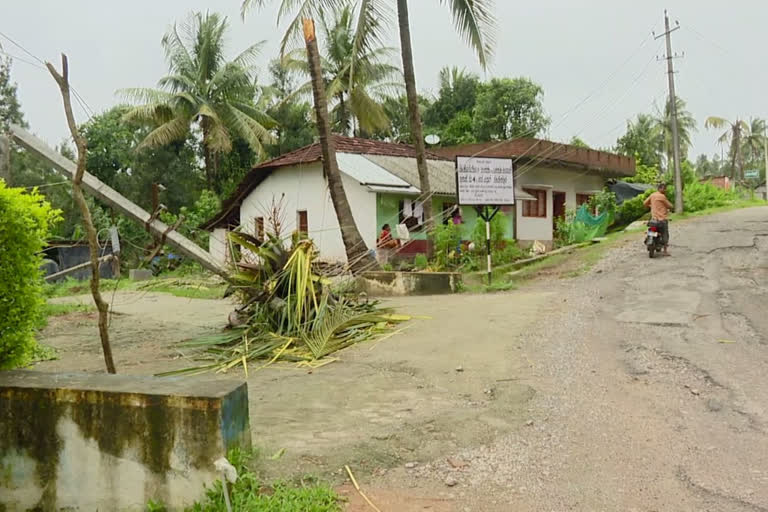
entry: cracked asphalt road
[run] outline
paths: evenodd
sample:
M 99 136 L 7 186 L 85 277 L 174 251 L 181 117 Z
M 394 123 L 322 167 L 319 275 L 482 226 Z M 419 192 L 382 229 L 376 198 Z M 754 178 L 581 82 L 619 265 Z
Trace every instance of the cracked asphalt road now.
M 557 291 L 563 306 L 542 319 L 528 333 L 515 340 L 531 360 L 531 370 L 518 376 L 537 391 L 527 410 L 529 420 L 518 429 L 482 446 L 463 449 L 417 468 L 393 470 L 379 484 L 384 488 L 410 489 L 409 494 L 438 496 L 448 502 L 432 510 L 485 511 L 768 511 L 768 208 L 760 207 L 671 223 L 671 257 L 650 260 L 640 243 L 641 234 L 609 252 L 589 274 L 576 279 L 535 283 L 531 286 Z

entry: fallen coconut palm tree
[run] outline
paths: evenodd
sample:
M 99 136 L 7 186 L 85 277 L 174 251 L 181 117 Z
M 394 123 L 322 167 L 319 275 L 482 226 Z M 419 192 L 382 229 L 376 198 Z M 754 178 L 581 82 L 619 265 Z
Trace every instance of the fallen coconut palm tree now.
M 376 339 L 393 330 L 394 326 L 411 318 L 379 307 L 378 303 L 354 297 L 345 297 L 332 292 L 330 280 L 322 276 L 318 268 L 317 251 L 311 240 L 302 240 L 294 235 L 291 248 L 287 249 L 279 235 L 267 235 L 263 242 L 245 233 L 231 233 L 231 241 L 238 246 L 245 261 L 237 265 L 237 270 L 230 279 L 231 289 L 240 298 L 243 305 L 239 308 L 237 325 L 224 332 L 183 343 L 182 348 L 193 351 L 193 356 L 202 365 L 167 373 L 163 375 L 195 374 L 211 371 L 222 372 L 241 365 L 247 374 L 249 361 L 264 360 L 269 364 L 278 360 L 284 361 L 313 363 L 353 344 Z

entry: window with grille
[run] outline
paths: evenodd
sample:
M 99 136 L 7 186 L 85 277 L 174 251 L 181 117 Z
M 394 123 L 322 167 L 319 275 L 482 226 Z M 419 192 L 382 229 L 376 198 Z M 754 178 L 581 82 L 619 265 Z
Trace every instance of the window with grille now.
M 523 217 L 530 217 L 547 218 L 547 191 L 538 189 L 522 189 L 527 193 L 536 198 L 535 200 L 529 200 L 523 201 Z

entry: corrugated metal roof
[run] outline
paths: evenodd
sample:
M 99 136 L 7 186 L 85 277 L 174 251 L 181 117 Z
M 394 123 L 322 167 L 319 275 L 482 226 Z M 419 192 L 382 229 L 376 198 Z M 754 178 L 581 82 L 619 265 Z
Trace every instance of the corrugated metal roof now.
M 346 174 L 363 185 L 376 185 L 388 187 L 394 187 L 409 188 L 411 184 L 398 177 L 362 155 L 346 153 L 337 153 L 336 156 L 340 171 Z
M 366 186 L 371 192 L 384 193 L 396 194 L 413 195 L 419 195 L 421 191 L 417 188 L 412 186 L 404 187 L 394 187 L 371 185 Z
M 420 184 L 416 158 L 387 156 L 377 155 L 366 155 L 363 157 L 374 163 L 398 177 L 404 180 L 414 187 L 419 188 Z M 430 186 L 434 194 L 441 195 L 456 195 L 455 170 L 455 165 L 453 161 L 431 160 L 427 160 L 430 179 Z

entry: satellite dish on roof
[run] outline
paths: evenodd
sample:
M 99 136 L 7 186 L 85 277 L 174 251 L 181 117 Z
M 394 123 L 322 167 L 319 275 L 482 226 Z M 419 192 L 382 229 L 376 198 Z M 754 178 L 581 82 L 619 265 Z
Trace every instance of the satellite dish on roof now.
M 438 144 L 441 140 L 441 139 L 438 135 L 434 134 L 430 134 L 425 137 L 425 140 L 427 144 L 432 145 Z

